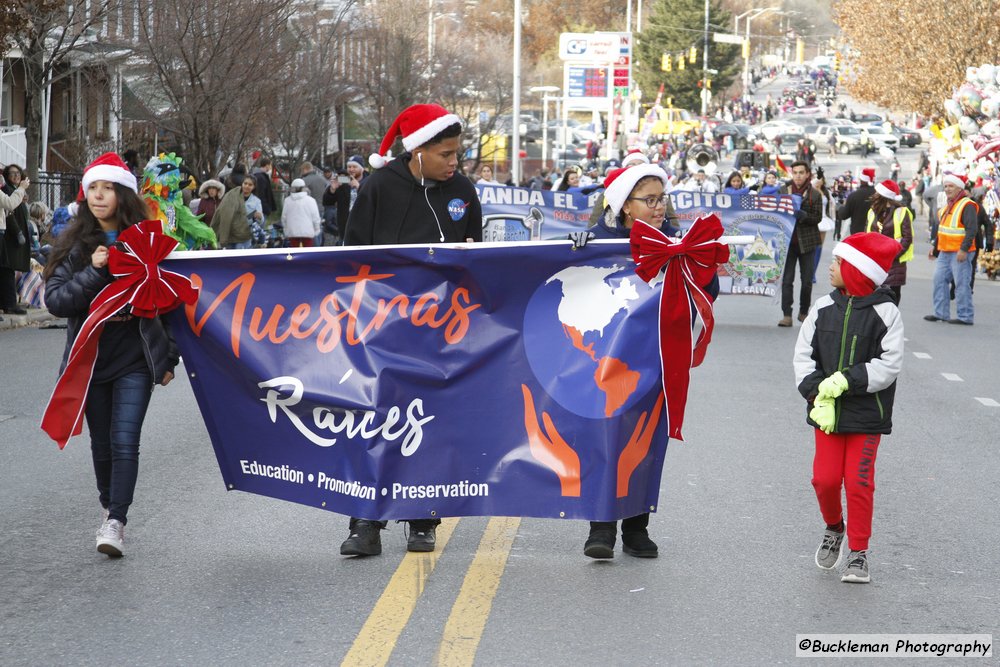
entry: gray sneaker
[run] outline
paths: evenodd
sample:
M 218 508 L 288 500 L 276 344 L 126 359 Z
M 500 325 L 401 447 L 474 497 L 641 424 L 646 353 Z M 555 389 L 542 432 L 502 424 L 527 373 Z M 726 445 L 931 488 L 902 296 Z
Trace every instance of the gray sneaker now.
M 869 583 L 870 579 L 867 551 L 855 551 L 851 550 L 847 558 L 846 566 L 841 578 L 841 582 L 858 583 Z
M 108 555 L 110 557 L 119 557 L 123 556 L 124 526 L 119 520 L 109 519 L 102 526 L 97 535 L 97 550 L 101 553 Z
M 840 554 L 845 532 L 838 532 L 827 529 L 824 533 L 822 541 L 817 550 L 815 556 L 815 561 L 818 567 L 822 569 L 829 570 L 834 568 L 840 559 Z

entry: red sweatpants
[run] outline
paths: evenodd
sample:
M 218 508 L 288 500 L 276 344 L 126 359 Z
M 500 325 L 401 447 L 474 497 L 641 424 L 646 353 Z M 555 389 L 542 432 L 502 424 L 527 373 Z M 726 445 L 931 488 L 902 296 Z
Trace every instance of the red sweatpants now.
M 847 525 L 848 544 L 851 550 L 867 550 L 871 531 L 875 485 L 875 464 L 880 434 L 826 434 L 816 428 L 812 484 L 815 490 L 823 519 L 829 525 L 838 524 L 843 517 L 841 489 L 846 489 L 848 518 Z

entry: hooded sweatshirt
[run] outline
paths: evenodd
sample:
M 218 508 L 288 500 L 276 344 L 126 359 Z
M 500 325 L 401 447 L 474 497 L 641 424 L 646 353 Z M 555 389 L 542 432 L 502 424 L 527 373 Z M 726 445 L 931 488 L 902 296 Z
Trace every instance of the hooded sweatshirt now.
M 344 233 L 344 245 L 414 244 L 464 242 L 467 238 L 482 241 L 482 211 L 475 187 L 467 177 L 458 173 L 445 181 L 426 180 L 424 186 L 409 171 L 410 153 L 405 153 L 368 176 L 361 183 L 354 206 L 351 210 Z

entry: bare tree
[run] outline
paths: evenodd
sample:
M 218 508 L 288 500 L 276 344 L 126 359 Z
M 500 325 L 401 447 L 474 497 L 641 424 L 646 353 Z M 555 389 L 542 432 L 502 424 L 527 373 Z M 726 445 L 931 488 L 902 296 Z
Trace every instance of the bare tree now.
M 497 52 L 509 53 L 509 38 L 494 35 L 487 40 L 489 48 L 477 48 L 476 36 L 465 36 L 439 45 L 436 49 L 436 57 L 449 65 L 437 69 L 431 83 L 431 96 L 452 112 L 462 118 L 466 128 L 476 127 L 479 140 L 497 129 L 501 115 L 510 112 L 513 100 L 512 81 L 512 61 L 508 58 L 497 58 Z M 474 151 L 476 168 L 479 164 L 480 151 L 479 147 Z
M 69 61 L 71 54 L 82 45 L 95 37 L 95 29 L 103 23 L 112 10 L 116 8 L 118 0 L 7 0 L 7 4 L 27 18 L 27 22 L 9 36 L 21 50 L 25 72 L 26 140 L 29 147 L 26 167 L 31 178 L 36 178 L 42 155 L 42 131 L 46 90 L 55 82 L 70 74 Z
M 293 76 L 296 49 L 292 48 L 293 36 L 288 31 L 288 21 L 296 9 L 296 0 L 156 0 L 149 12 L 139 18 L 142 42 L 136 47 L 141 61 L 149 68 L 149 74 L 160 86 L 170 110 L 158 123 L 176 137 L 188 166 L 203 176 L 217 173 L 230 157 L 237 158 L 266 135 L 268 107 L 278 91 Z
M 371 116 L 362 116 L 362 124 L 376 137 L 382 137 L 400 111 L 423 98 L 427 91 L 426 70 L 426 50 L 423 46 L 421 26 L 427 24 L 414 20 L 412 7 L 407 3 L 389 2 L 368 5 L 359 17 L 354 31 L 368 47 L 360 66 L 355 73 L 355 81 L 359 91 L 372 109 Z
M 307 158 L 325 162 L 333 109 L 351 88 L 349 82 L 341 75 L 342 65 L 338 60 L 348 38 L 347 20 L 355 0 L 344 0 L 334 14 L 320 6 L 301 8 L 291 25 L 290 30 L 298 49 L 294 63 L 294 69 L 278 92 L 268 116 L 270 141 L 290 158 L 293 174 L 299 164 Z

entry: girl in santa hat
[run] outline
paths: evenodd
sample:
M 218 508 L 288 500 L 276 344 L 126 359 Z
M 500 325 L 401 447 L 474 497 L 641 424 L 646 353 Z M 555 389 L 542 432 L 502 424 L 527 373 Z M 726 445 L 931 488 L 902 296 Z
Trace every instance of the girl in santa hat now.
M 605 179 L 605 213 L 599 223 L 587 232 L 574 233 L 570 235 L 576 247 L 584 247 L 590 238 L 617 239 L 628 238 L 635 221 L 640 220 L 671 235 L 672 225 L 677 219 L 666 190 L 670 182 L 665 172 L 657 165 L 641 163 L 611 171 Z M 621 526 L 623 553 L 640 558 L 657 558 L 658 547 L 648 534 L 649 513 L 643 513 L 623 520 Z M 585 556 L 597 559 L 613 558 L 618 526 L 616 521 L 592 521 L 584 549 Z M 704 288 L 713 300 L 718 295 L 719 285 L 717 277 L 713 277 L 713 282 Z
M 164 323 L 158 318 L 133 317 L 129 305 L 106 321 L 98 343 L 98 352 L 85 402 L 85 416 L 90 434 L 92 455 L 101 508 L 101 525 L 97 532 L 97 550 L 111 557 L 122 557 L 124 550 L 124 528 L 136 483 L 141 428 L 154 384 L 168 385 L 179 360 L 178 351 Z M 45 303 L 54 316 L 68 318 L 67 341 L 60 372 L 66 368 L 69 352 L 96 296 L 113 281 L 108 265 L 109 250 L 123 230 L 150 217 L 145 203 L 138 195 L 136 178 L 116 153 L 106 153 L 89 165 L 83 175 L 76 216 L 57 239 L 43 275 L 46 280 Z
M 901 247 L 900 253 L 894 260 L 884 284 L 894 291 L 897 307 L 901 300 L 901 287 L 906 284 L 907 263 L 913 256 L 912 214 L 909 208 L 902 205 L 903 198 L 896 182 L 892 180 L 886 180 L 875 185 L 875 193 L 871 198 L 871 207 L 867 215 L 867 231 L 881 233 L 898 241 Z

